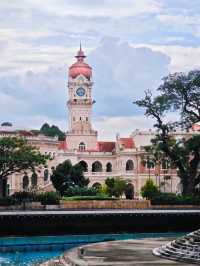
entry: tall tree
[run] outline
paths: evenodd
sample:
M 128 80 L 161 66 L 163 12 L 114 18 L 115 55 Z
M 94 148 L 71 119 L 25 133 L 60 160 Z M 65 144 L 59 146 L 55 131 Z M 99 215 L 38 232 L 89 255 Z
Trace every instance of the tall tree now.
M 89 183 L 89 179 L 84 177 L 83 170 L 82 166 L 78 164 L 74 165 L 75 166 L 72 165 L 70 160 L 67 160 L 62 163 L 59 164 L 53 171 L 51 178 L 53 185 L 57 191 L 59 191 L 62 196 L 66 190 L 67 191 L 68 188 L 76 186 L 83 187 L 88 185 Z
M 65 139 L 65 133 L 61 131 L 58 127 L 54 125 L 50 126 L 48 123 L 44 123 L 41 128 L 40 130 L 40 134 L 41 133 L 47 136 L 53 137 L 58 136 L 58 139 L 61 141 Z
M 22 173 L 28 170 L 34 172 L 37 167 L 45 164 L 48 157 L 43 155 L 34 147 L 28 144 L 27 141 L 21 138 L 11 137 L 13 138 L 7 137 L 3 137 L 5 138 L 0 138 L 0 195 L 5 195 L 7 180 L 8 176 L 13 174 L 14 173 Z
M 153 141 L 153 147 L 162 152 L 178 169 L 178 176 L 180 177 L 183 188 L 183 194 L 193 194 L 195 191 L 195 187 L 200 184 L 200 175 L 198 168 L 200 161 L 200 135 L 198 134 L 188 139 L 183 138 L 181 139 L 175 139 L 172 132 L 177 129 L 182 129 L 187 130 L 195 123 L 200 121 L 200 71 L 192 71 L 187 74 L 180 73 L 176 73 L 168 76 L 163 79 L 163 84 L 157 89 L 158 95 L 153 97 L 151 91 L 146 91 L 144 98 L 135 102 L 140 107 L 145 108 L 145 116 L 154 118 L 156 122 L 154 125 L 157 131 L 156 137 Z M 176 120 L 172 122 L 167 118 L 167 114 L 176 111 Z

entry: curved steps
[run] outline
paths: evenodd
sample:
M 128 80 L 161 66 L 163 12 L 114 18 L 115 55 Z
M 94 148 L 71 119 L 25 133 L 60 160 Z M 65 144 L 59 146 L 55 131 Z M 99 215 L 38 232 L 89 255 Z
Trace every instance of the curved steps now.
M 179 238 L 178 239 L 168 243 L 167 244 L 153 250 L 153 254 L 156 256 L 163 257 L 161 258 L 168 259 L 178 261 L 186 262 L 194 264 L 199 264 L 200 266 L 200 230 L 197 230 L 183 237 Z

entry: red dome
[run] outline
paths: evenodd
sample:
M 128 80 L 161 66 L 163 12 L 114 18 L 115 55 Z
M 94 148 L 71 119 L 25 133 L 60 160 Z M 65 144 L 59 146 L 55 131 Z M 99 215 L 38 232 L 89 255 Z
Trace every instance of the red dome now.
M 92 75 L 92 68 L 87 64 L 84 61 L 85 56 L 83 51 L 82 50 L 80 46 L 80 49 L 75 57 L 77 58 L 77 62 L 72 65 L 69 69 L 69 76 L 73 78 L 76 78 L 77 76 L 82 74 L 83 75 L 87 78 L 90 79 Z

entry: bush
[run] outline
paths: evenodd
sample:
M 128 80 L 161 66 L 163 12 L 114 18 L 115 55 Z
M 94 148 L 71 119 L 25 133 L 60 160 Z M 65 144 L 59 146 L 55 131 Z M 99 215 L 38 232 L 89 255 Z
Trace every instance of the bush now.
M 4 198 L 0 198 L 0 206 L 7 206 L 14 205 L 15 204 L 15 200 L 13 198 L 9 197 L 2 197 Z
M 127 184 L 127 180 L 120 178 L 107 178 L 105 181 L 105 183 L 107 187 L 107 192 L 106 190 L 107 194 L 111 197 L 114 196 L 118 198 L 122 196 L 125 191 L 126 186 Z
M 148 179 L 145 184 L 141 189 L 141 194 L 143 198 L 151 199 L 155 198 L 155 197 L 159 192 L 158 188 L 154 183 L 152 179 Z
M 27 192 L 23 191 L 24 192 L 15 192 L 11 197 L 13 200 L 14 201 L 19 204 L 20 204 L 25 201 L 30 201 L 30 202 L 34 201 L 38 201 L 37 196 L 36 194 L 31 192 Z
M 64 192 L 64 196 L 72 197 L 75 196 L 96 196 L 98 194 L 98 190 L 96 188 L 92 187 L 82 187 L 74 186 L 76 187 L 71 187 Z
M 113 197 L 110 197 L 103 195 L 98 195 L 94 196 L 79 196 L 67 197 L 63 197 L 63 200 L 69 200 L 71 201 L 76 200 L 80 201 L 81 200 L 117 200 L 112 198 Z
M 200 203 L 200 197 L 191 196 L 187 196 L 177 195 L 173 193 L 158 193 L 153 199 L 152 197 L 151 204 L 154 205 L 199 205 Z
M 38 194 L 37 197 L 38 201 L 40 201 L 42 205 L 55 205 L 59 204 L 60 200 L 60 194 L 56 192 L 43 192 L 45 193 Z

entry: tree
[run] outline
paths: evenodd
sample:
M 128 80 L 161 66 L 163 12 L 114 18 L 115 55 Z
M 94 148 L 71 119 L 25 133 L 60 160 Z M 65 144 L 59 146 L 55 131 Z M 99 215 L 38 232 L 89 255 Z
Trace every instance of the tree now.
M 41 133 L 47 136 L 53 137 L 58 136 L 58 138 L 61 142 L 61 140 L 65 140 L 65 133 L 61 131 L 58 127 L 54 125 L 50 126 L 48 123 L 44 123 L 41 128 L 40 130 L 40 134 Z
M 156 128 L 157 132 L 156 138 L 152 141 L 153 147 L 162 152 L 165 157 L 169 158 L 172 163 L 178 170 L 178 176 L 180 177 L 183 188 L 183 194 L 187 195 L 194 194 L 196 186 L 200 184 L 200 174 L 198 170 L 198 166 L 200 162 L 200 135 L 195 135 L 189 139 L 180 139 L 178 140 L 173 137 L 173 131 L 179 128 L 188 130 L 191 126 L 193 124 L 200 121 L 200 71 L 192 71 L 187 74 L 180 73 L 176 73 L 168 76 L 163 79 L 163 83 L 157 90 L 159 96 L 153 97 L 151 91 L 146 91 L 144 99 L 134 102 L 140 107 L 145 108 L 145 116 L 154 118 L 156 122 L 154 126 Z M 174 111 L 176 112 L 176 120 L 172 122 L 166 120 L 166 115 Z
M 21 138 L 11 137 L 13 138 L 7 137 L 5 137 L 0 139 L 0 194 L 2 196 L 6 196 L 7 177 L 15 173 L 22 173 L 28 170 L 34 172 L 37 167 L 45 164 L 49 156 L 45 156 L 40 153 L 36 148 L 28 144 L 27 141 Z
M 114 196 L 118 198 L 122 196 L 125 190 L 127 183 L 127 181 L 123 179 L 119 178 L 107 178 L 105 181 L 105 183 L 107 187 L 107 192 L 109 196 Z
M 70 160 L 67 160 L 62 163 L 61 163 L 54 169 L 52 174 L 51 176 L 51 180 L 56 190 L 60 192 L 61 195 L 64 195 L 64 192 L 68 190 L 70 187 L 74 187 L 76 186 L 80 187 L 84 187 L 88 185 L 89 183 L 89 179 L 84 177 L 83 170 L 83 169 L 79 164 L 73 165 L 75 166 L 72 165 Z
M 141 193 L 142 197 L 149 199 L 149 200 L 156 196 L 159 192 L 159 191 L 157 187 L 154 183 L 152 179 L 148 179 L 145 184 L 141 189 Z

